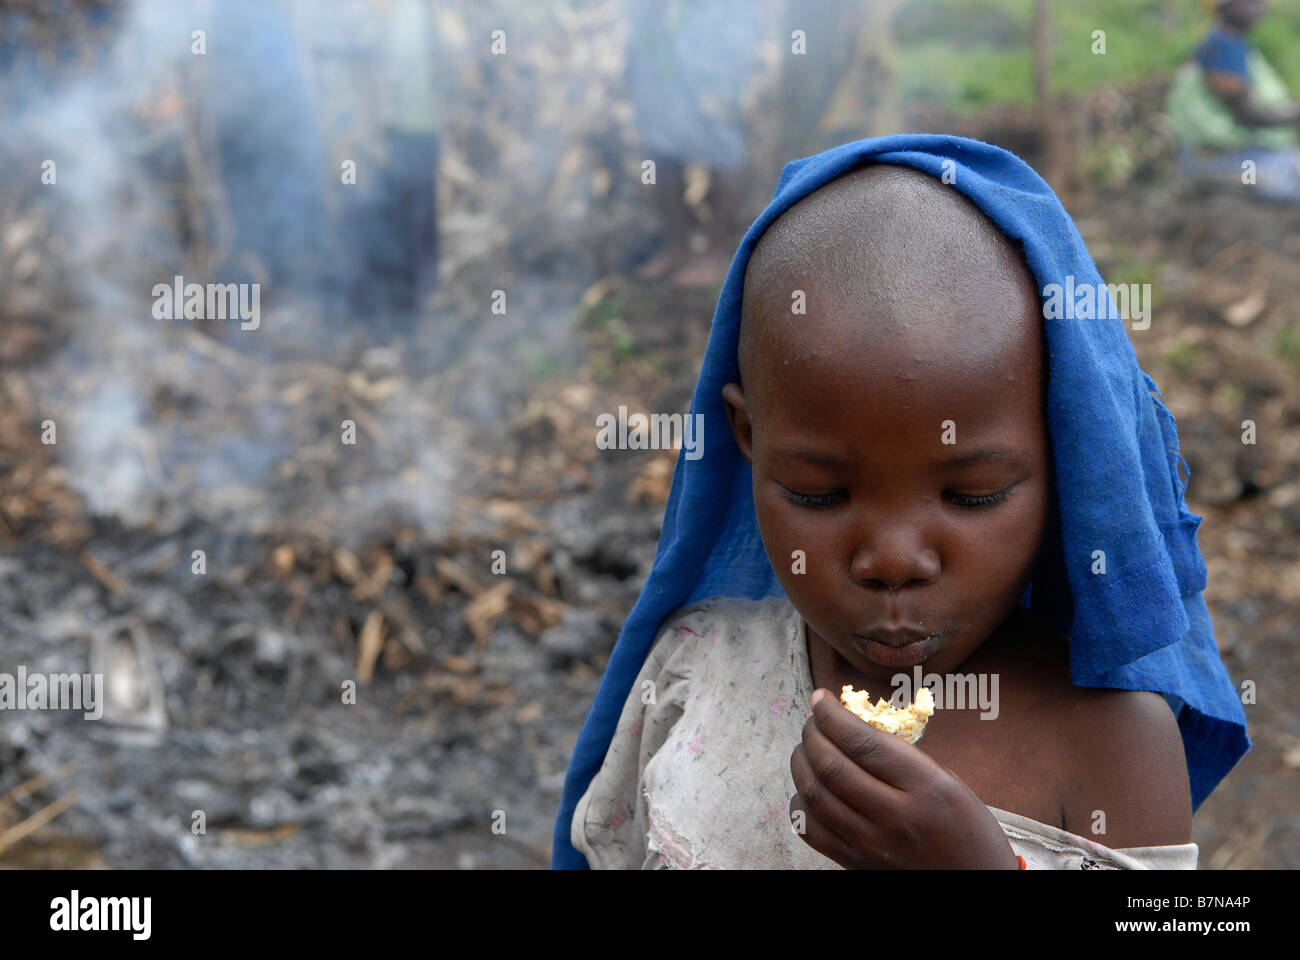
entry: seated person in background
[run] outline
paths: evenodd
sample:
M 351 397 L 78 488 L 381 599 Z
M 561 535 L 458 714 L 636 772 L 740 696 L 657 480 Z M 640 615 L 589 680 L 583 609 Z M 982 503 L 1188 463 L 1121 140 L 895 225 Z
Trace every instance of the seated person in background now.
M 1219 23 L 1173 78 L 1165 110 L 1178 145 L 1182 171 L 1194 179 L 1205 178 L 1231 184 L 1241 183 L 1246 161 L 1254 162 L 1255 188 L 1261 198 L 1300 203 L 1300 104 L 1290 99 L 1284 81 L 1246 37 L 1267 9 L 1267 0 L 1221 0 L 1215 5 Z

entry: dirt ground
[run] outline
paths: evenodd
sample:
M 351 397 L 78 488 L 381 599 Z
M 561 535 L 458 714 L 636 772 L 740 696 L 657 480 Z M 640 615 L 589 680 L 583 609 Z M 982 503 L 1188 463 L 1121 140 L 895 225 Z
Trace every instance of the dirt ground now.
M 1300 355 L 1298 348 L 1300 291 L 1300 210 L 1268 207 L 1227 195 L 1174 186 L 1104 199 L 1079 225 L 1105 277 L 1113 283 L 1129 272 L 1148 275 L 1157 299 L 1150 330 L 1130 334 L 1143 367 L 1153 375 L 1178 423 L 1183 454 L 1191 470 L 1188 505 L 1204 518 L 1198 538 L 1208 569 L 1207 599 L 1225 664 L 1233 682 L 1254 684 L 1255 702 L 1244 705 L 1254 747 L 1195 813 L 1192 838 L 1201 846 L 1201 869 L 1297 868 L 1300 862 L 1300 707 L 1290 692 L 1300 674 L 1300 650 L 1294 642 L 1300 623 Z M 1243 421 L 1255 421 L 1257 443 L 1242 444 Z

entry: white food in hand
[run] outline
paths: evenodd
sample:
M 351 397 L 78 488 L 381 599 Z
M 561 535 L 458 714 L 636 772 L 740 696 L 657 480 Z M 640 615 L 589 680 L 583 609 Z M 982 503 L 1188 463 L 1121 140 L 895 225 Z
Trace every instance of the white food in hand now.
M 895 708 L 882 697 L 875 705 L 871 704 L 869 693 L 865 690 L 857 691 L 850 685 L 843 685 L 840 701 L 842 705 L 873 727 L 898 736 L 910 744 L 916 744 L 923 734 L 928 720 L 934 713 L 934 702 L 932 692 L 925 686 L 918 690 L 914 703 L 903 709 Z

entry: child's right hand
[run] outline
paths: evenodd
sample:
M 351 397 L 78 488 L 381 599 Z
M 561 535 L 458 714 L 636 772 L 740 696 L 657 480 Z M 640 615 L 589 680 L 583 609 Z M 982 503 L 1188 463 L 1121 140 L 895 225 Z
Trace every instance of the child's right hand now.
M 863 722 L 823 689 L 813 693 L 813 713 L 804 726 L 802 741 L 791 756 L 791 770 L 797 792 L 790 802 L 792 819 L 798 810 L 804 814 L 803 841 L 848 869 L 949 868 L 1019 869 L 1019 862 L 991 811 L 960 778 L 912 745 Z

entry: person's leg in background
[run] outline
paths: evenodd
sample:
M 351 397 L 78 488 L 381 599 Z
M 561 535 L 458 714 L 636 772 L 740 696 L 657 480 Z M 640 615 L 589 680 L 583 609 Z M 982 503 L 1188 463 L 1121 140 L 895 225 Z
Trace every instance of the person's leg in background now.
M 1179 163 L 1182 174 L 1194 185 L 1224 189 L 1258 201 L 1288 204 L 1300 204 L 1300 150 L 1270 150 L 1258 148 L 1210 153 L 1199 153 L 1186 147 L 1179 150 Z M 1249 170 L 1253 176 L 1253 183 L 1243 179 Z
M 1261 198 L 1284 204 L 1300 204 L 1300 150 L 1264 150 L 1254 151 L 1253 158 L 1256 164 L 1256 182 Z
M 437 171 L 440 154 L 440 142 L 436 134 L 418 134 L 418 143 L 413 145 L 419 160 L 417 168 L 419 175 L 412 189 L 412 198 L 415 204 L 413 228 L 413 241 L 415 252 L 415 289 L 417 312 L 427 306 L 429 298 L 438 285 Z
M 387 211 L 392 223 L 392 234 L 397 243 L 386 266 L 392 286 L 392 299 L 397 321 L 402 332 L 412 333 L 417 325 L 428 295 L 436 285 L 437 272 L 436 171 L 438 159 L 438 139 L 435 134 L 405 130 L 388 130 L 389 158 Z

